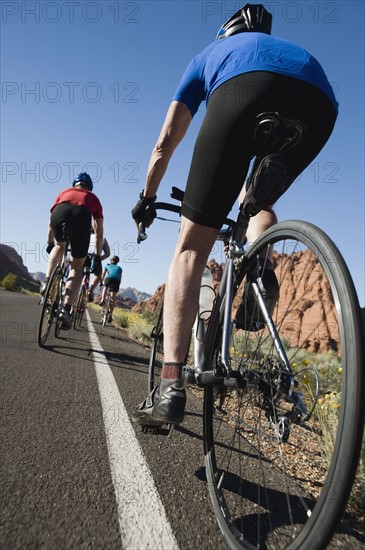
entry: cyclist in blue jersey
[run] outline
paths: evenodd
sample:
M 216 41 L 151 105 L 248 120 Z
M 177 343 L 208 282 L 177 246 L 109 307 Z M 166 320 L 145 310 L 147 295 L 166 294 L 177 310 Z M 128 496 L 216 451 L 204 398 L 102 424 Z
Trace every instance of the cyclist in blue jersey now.
M 186 397 L 182 379 L 183 362 L 189 345 L 192 327 L 197 312 L 201 278 L 206 262 L 219 230 L 239 195 L 242 201 L 245 193 L 244 183 L 252 156 L 253 132 L 256 117 L 263 112 L 275 111 L 288 118 L 299 119 L 305 124 L 306 133 L 299 148 L 281 153 L 290 169 L 287 186 L 314 160 L 331 135 L 338 114 L 338 105 L 323 68 L 310 53 L 292 42 L 271 36 L 272 17 L 261 4 L 247 4 L 224 23 L 215 40 L 191 60 L 183 75 L 169 108 L 149 163 L 145 186 L 131 214 L 136 222 L 144 221 L 147 227 L 153 222 L 154 216 L 149 211 L 173 153 L 185 134 L 200 104 L 205 100 L 206 112 L 195 144 L 182 207 L 181 229 L 166 283 L 164 307 L 164 361 L 160 386 L 133 412 L 133 419 L 140 424 L 178 423 L 183 420 Z M 263 231 L 278 221 L 271 205 L 250 219 L 247 237 L 249 242 L 254 241 Z M 268 302 L 274 303 L 279 289 L 272 266 L 268 266 L 262 276 Z M 239 326 L 240 318 L 238 310 L 235 320 Z
M 110 303 L 109 306 L 111 315 L 115 306 L 115 298 L 117 295 L 120 285 L 123 271 L 121 267 L 117 265 L 120 260 L 118 256 L 114 256 L 110 258 L 110 263 L 106 266 L 102 274 L 103 288 L 101 300 L 99 304 L 101 306 L 104 304 L 107 290 L 109 287 L 110 297 Z

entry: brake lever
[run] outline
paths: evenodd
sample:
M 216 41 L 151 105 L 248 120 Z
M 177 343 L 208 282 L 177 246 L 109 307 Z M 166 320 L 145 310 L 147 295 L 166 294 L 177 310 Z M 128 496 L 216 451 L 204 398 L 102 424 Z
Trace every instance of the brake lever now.
M 137 244 L 139 244 L 143 241 L 147 239 L 147 235 L 145 231 L 145 226 L 143 222 L 140 222 L 138 225 L 138 229 Z

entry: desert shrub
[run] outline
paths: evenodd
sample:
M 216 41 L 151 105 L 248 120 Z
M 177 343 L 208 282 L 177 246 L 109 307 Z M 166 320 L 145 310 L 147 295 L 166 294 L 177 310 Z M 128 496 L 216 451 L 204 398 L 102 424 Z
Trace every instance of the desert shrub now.
M 17 279 L 16 275 L 12 273 L 8 273 L 8 274 L 4 276 L 1 282 L 1 286 L 7 290 L 12 291 L 16 289 L 17 287 Z
M 117 325 L 127 330 L 129 336 L 134 339 L 138 340 L 142 340 L 151 333 L 152 327 L 152 323 L 150 323 L 141 315 L 137 313 L 132 312 L 129 310 L 124 310 L 119 308 L 115 308 L 113 315 L 114 320 Z

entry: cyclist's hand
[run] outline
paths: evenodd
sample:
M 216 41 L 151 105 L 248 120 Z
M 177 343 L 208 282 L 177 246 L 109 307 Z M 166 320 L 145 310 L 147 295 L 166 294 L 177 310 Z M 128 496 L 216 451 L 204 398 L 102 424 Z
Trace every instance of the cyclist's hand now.
M 143 196 L 143 190 L 140 194 L 140 198 L 135 207 L 131 210 L 132 217 L 135 221 L 138 226 L 142 221 L 145 227 L 149 227 L 153 222 L 156 217 L 156 212 L 153 207 L 153 204 L 156 200 L 156 196 L 152 198 L 147 198 Z
M 52 243 L 48 243 L 47 248 L 46 246 L 46 250 L 47 254 L 51 254 L 50 253 L 53 249 L 55 245 L 53 241 Z

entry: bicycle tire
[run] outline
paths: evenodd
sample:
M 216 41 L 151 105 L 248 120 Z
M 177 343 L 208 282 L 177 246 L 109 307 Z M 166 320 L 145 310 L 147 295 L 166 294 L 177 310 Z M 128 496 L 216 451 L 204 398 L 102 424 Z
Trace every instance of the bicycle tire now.
M 109 309 L 110 299 L 109 294 L 108 292 L 105 298 L 105 302 L 106 302 L 102 310 L 101 317 L 101 323 L 104 328 L 107 323 L 107 321 L 109 313 Z
M 48 283 L 44 296 L 38 331 L 38 343 L 40 347 L 44 347 L 49 335 L 52 323 L 56 315 L 59 296 L 59 282 L 61 274 L 60 268 L 57 266 L 52 273 Z
M 107 318 L 107 310 L 103 310 L 102 312 L 101 323 L 103 327 L 105 327 Z
M 82 322 L 85 310 L 87 306 L 87 290 L 84 284 L 82 284 L 79 290 L 78 296 L 76 302 L 76 309 L 74 314 L 74 318 L 73 325 L 76 330 L 77 326 L 81 327 Z
M 157 317 L 156 322 L 152 330 L 151 335 L 151 348 L 149 361 L 148 382 L 148 393 L 150 393 L 159 382 L 161 374 L 162 363 L 158 357 L 158 353 L 162 353 L 163 341 L 163 319 L 164 299 L 164 295 L 162 295 L 158 308 L 157 313 Z
M 281 388 L 286 372 L 275 357 L 274 348 L 265 326 L 255 332 L 233 328 L 230 346 L 230 361 L 239 383 L 236 389 L 222 388 L 222 384 L 206 385 L 204 399 L 204 447 L 208 486 L 218 524 L 229 548 L 303 548 L 324 549 L 333 536 L 350 494 L 360 454 L 364 422 L 364 413 L 361 402 L 364 390 L 362 326 L 357 296 L 347 265 L 333 242 L 317 227 L 303 221 L 286 221 L 269 228 L 251 247 L 236 279 L 236 292 L 247 272 L 255 266 L 259 255 L 264 256 L 264 250 L 274 249 L 275 271 L 280 284 L 282 276 L 293 280 L 291 300 L 282 291 L 272 317 L 285 342 L 290 363 L 295 373 L 296 393 L 304 392 L 299 399 L 310 418 L 297 424 L 287 422 L 297 411 L 294 399 L 285 405 L 289 393 Z M 225 300 L 221 297 L 213 311 L 204 349 L 208 370 L 219 364 L 222 315 Z M 300 304 L 303 324 L 306 317 L 305 307 L 310 310 L 319 306 L 306 337 L 307 325 L 284 325 L 295 313 Z M 295 280 L 294 264 L 304 258 L 306 253 L 308 265 L 299 279 Z M 332 308 L 331 326 L 325 326 L 323 313 L 331 302 Z M 315 279 L 320 286 L 317 302 L 311 290 Z M 314 393 L 316 375 L 322 387 L 321 393 Z M 321 340 L 324 329 L 331 330 L 327 341 Z M 279 419 L 285 427 L 282 433 L 279 429 Z M 311 341 L 318 349 L 310 352 Z M 337 345 L 331 335 L 338 335 Z M 304 292 L 299 301 L 298 291 Z

